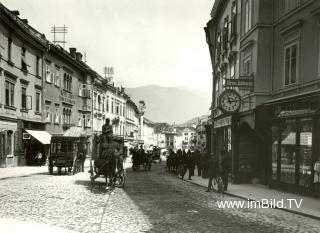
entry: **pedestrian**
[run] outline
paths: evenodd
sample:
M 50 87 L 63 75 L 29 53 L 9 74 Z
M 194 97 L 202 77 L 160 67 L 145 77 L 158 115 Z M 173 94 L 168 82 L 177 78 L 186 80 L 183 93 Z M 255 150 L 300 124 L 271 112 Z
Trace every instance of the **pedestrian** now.
M 195 151 L 195 164 L 197 167 L 198 176 L 201 176 L 202 172 L 202 166 L 201 157 L 201 153 L 199 149 Z
M 41 167 L 42 153 L 39 151 L 38 151 L 35 158 L 36 158 L 38 166 Z
M 200 161 L 202 169 L 202 173 L 201 174 L 202 178 L 208 178 L 208 160 L 210 156 L 209 155 L 207 151 L 205 149 L 202 154 L 201 152 L 201 161 Z
M 210 191 L 212 187 L 212 181 L 216 179 L 218 166 L 217 160 L 213 153 L 211 153 L 208 159 L 207 164 L 208 164 L 207 169 L 207 174 L 209 179 L 208 180 L 208 186 L 206 192 L 210 192 Z
M 187 153 L 187 163 L 189 175 L 188 180 L 191 180 L 191 177 L 194 176 L 195 165 L 195 161 L 194 152 L 193 154 L 190 150 L 190 148 Z
M 221 167 L 222 169 L 221 176 L 224 186 L 224 191 L 227 191 L 228 183 L 228 175 L 230 171 L 231 165 L 231 160 L 229 154 L 226 150 L 222 150 L 221 153 Z

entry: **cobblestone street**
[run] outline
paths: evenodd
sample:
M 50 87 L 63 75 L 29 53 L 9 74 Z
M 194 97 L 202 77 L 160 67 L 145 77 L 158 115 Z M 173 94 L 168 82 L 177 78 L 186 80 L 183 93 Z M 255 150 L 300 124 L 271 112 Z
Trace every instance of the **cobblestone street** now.
M 181 180 L 174 176 L 165 172 L 164 163 L 161 164 L 154 164 L 151 172 L 133 172 L 129 168 L 127 174 L 127 181 L 124 189 L 116 189 L 115 195 L 111 195 L 105 191 L 105 187 L 91 187 L 88 172 L 80 173 L 74 176 L 68 175 L 50 175 L 43 173 L 17 178 L 8 178 L 0 180 L 1 185 L 0 196 L 0 218 L 4 218 L 36 222 L 60 227 L 78 232 L 319 232 L 319 221 L 275 209 L 218 209 L 216 200 L 241 200 L 236 198 L 218 194 L 214 192 L 206 193 L 204 188 L 195 185 Z

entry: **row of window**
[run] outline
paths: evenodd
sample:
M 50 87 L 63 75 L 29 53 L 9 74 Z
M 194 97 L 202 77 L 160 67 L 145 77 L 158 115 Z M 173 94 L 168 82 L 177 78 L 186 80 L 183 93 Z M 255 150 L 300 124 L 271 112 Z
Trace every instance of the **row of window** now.
M 59 108 L 56 108 L 55 112 L 50 111 L 50 107 L 48 106 L 46 106 L 46 123 L 51 123 L 59 125 L 60 124 L 71 124 L 71 109 L 69 108 L 63 108 L 63 113 L 61 114 L 59 110 Z
M 125 107 L 123 103 L 119 102 L 117 99 L 113 98 L 111 98 L 111 107 L 110 104 L 109 96 L 106 97 L 108 98 L 102 97 L 100 96 L 102 95 L 96 95 L 95 93 L 94 97 L 95 109 L 97 109 L 99 111 L 106 112 L 110 112 L 113 114 L 119 115 L 120 116 L 124 116 L 124 111 Z
M 5 105 L 13 107 L 15 107 L 15 83 L 14 83 L 7 80 L 5 82 Z M 33 96 L 27 95 L 27 86 L 22 86 L 21 89 L 21 109 L 26 110 L 31 110 L 32 108 L 32 97 Z M 36 112 L 40 112 L 41 110 L 41 94 L 40 90 L 37 90 L 35 94 L 35 110 Z
M 21 68 L 24 72 L 28 72 L 28 67 L 30 67 L 30 65 L 28 63 L 26 53 L 27 55 L 27 50 L 23 45 L 21 48 Z M 7 58 L 9 62 L 12 62 L 12 58 L 13 42 L 12 38 L 9 37 L 7 41 Z M 35 68 L 35 74 L 36 76 L 40 76 L 41 72 L 41 68 L 40 70 L 41 65 L 41 63 L 40 65 L 41 60 L 39 56 L 36 56 L 35 59 L 36 59 L 35 62 L 36 67 Z
M 91 127 L 91 114 L 83 114 L 79 116 L 78 119 L 78 126 L 81 127 Z
M 60 67 L 56 66 L 55 65 L 55 70 L 52 69 L 52 64 L 48 61 L 46 61 L 45 64 L 45 74 L 46 82 L 49 83 L 53 83 L 55 86 L 60 87 L 62 86 L 65 91 L 71 92 L 72 90 L 72 75 L 64 71 L 62 76 L 62 70 Z M 62 78 L 63 76 L 63 80 Z

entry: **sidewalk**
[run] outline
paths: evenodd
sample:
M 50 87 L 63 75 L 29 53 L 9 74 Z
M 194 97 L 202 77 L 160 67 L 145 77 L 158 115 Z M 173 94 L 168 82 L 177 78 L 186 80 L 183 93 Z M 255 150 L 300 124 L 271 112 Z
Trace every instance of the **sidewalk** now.
M 28 176 L 35 174 L 44 173 L 48 173 L 48 166 L 46 165 L 44 165 L 40 167 L 36 166 L 22 166 L 14 167 L 0 168 L 0 180 L 11 178 L 19 177 Z M 84 167 L 86 168 L 90 167 L 90 160 L 88 157 L 85 162 Z
M 35 174 L 44 173 L 48 173 L 48 166 L 46 165 L 44 165 L 40 167 L 36 166 L 22 166 L 14 167 L 0 168 L 0 180 L 12 178 L 28 176 Z M 89 171 L 90 167 L 90 158 L 87 158 L 85 161 L 84 166 L 85 170 L 87 168 Z M 128 159 L 125 164 L 124 162 L 124 168 L 128 168 L 132 166 L 131 162 Z M 92 163 L 93 165 L 93 160 Z
M 279 209 L 320 220 L 320 200 L 315 198 L 289 193 L 268 188 L 267 186 L 258 184 L 234 184 L 228 183 L 228 191 L 225 192 L 225 194 L 247 200 L 260 201 L 263 199 L 279 201 L 283 200 L 294 199 L 299 203 L 302 198 L 302 203 L 300 208 L 298 208 L 293 204 L 292 208 L 279 208 Z M 187 180 L 188 176 L 188 171 L 184 177 L 185 181 L 207 188 L 208 184 L 208 179 L 203 178 L 200 176 L 193 176 L 191 180 Z M 194 174 L 198 174 L 196 168 Z

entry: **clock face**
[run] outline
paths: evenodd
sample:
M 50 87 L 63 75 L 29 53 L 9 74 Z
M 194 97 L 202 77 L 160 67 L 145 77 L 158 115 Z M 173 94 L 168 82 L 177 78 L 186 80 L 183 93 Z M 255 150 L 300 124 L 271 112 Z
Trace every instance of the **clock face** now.
M 240 95 L 234 90 L 225 90 L 224 93 L 223 91 L 219 97 L 219 106 L 222 111 L 226 113 L 232 113 L 238 110 L 240 106 Z

